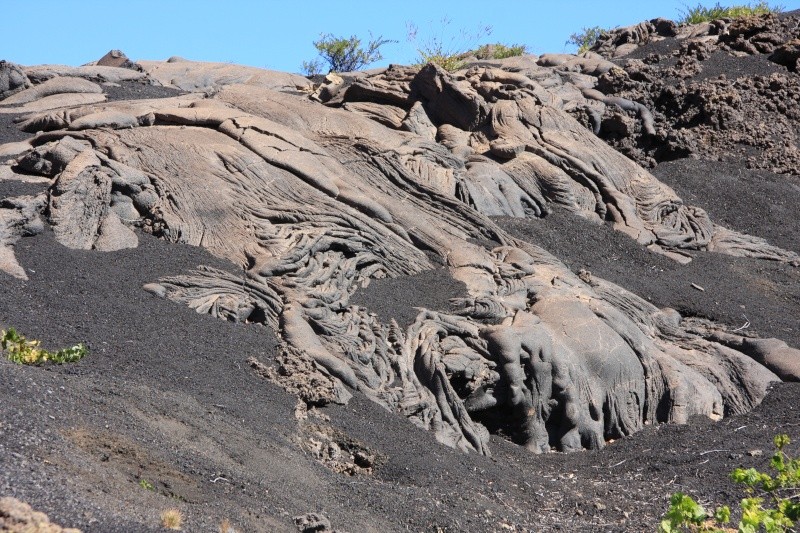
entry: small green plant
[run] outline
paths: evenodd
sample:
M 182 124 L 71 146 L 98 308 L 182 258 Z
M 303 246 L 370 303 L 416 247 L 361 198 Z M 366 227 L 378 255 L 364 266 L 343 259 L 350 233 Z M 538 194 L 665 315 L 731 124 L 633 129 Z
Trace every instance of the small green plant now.
M 663 533 L 686 532 L 727 532 L 756 533 L 762 529 L 768 533 L 778 533 L 787 531 L 800 521 L 800 493 L 796 492 L 800 484 L 800 459 L 789 457 L 783 450 L 790 442 L 788 435 L 778 435 L 773 439 L 777 450 L 771 459 L 770 466 L 777 473 L 773 476 L 753 468 L 744 469 L 740 468 L 735 469 L 730 476 L 733 481 L 744 486 L 748 496 L 740 501 L 740 507 L 742 516 L 737 529 L 726 528 L 725 524 L 729 523 L 731 512 L 728 506 L 718 507 L 713 516 L 708 515 L 704 508 L 689 496 L 678 492 L 672 495 L 669 509 L 660 524 L 659 531 Z
M 375 39 L 371 38 L 364 49 L 361 39 L 355 36 L 349 38 L 335 37 L 331 34 L 323 34 L 313 44 L 326 64 L 330 72 L 347 72 L 360 69 L 383 58 L 380 49 L 385 44 L 397 42 L 379 37 Z M 308 62 L 303 62 L 302 69 L 308 75 L 322 74 L 323 64 L 319 58 Z
M 589 50 L 603 35 L 609 31 L 608 29 L 597 26 L 593 27 L 586 27 L 582 28 L 581 32 L 572 34 L 565 44 L 569 44 L 577 46 L 579 55 Z
M 54 352 L 50 352 L 40 348 L 40 340 L 28 340 L 13 328 L 0 332 L 0 347 L 7 352 L 8 359 L 18 364 L 39 365 L 49 361 L 60 364 L 77 362 L 87 354 L 88 348 L 82 343 Z
M 145 490 L 154 491 L 155 489 L 154 485 L 145 479 L 143 478 L 139 480 L 139 486 Z
M 718 507 L 713 516 L 709 516 L 704 508 L 690 497 L 682 493 L 675 493 L 671 498 L 670 507 L 660 525 L 659 531 L 663 533 L 670 533 L 684 531 L 710 532 L 727 531 L 716 526 L 730 522 L 730 508 L 726 506 Z
M 686 10 L 681 12 L 681 16 L 677 21 L 681 24 L 696 24 L 724 18 L 732 19 L 755 15 L 761 15 L 771 13 L 779 13 L 783 11 L 783 6 L 772 6 L 767 2 L 762 0 L 756 3 L 743 4 L 724 7 L 717 3 L 712 7 L 707 7 L 700 4 L 693 8 L 686 6 Z

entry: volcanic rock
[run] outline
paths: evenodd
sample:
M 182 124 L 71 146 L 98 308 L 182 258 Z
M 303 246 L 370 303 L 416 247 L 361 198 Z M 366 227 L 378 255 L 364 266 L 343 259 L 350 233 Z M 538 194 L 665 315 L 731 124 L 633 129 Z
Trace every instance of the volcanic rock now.
M 762 364 L 786 350 L 780 343 L 759 343 L 757 351 L 713 337 L 717 325 L 686 322 L 603 279 L 578 277 L 544 249 L 511 237 L 486 216 L 541 217 L 557 204 L 593 221 L 608 221 L 642 245 L 673 255 L 681 250 L 705 250 L 797 263 L 797 254 L 715 224 L 702 209 L 685 205 L 675 192 L 610 147 L 569 114 L 580 108 L 597 117 L 612 108 L 635 113 L 643 132 L 655 133 L 649 109 L 632 99 L 605 95 L 585 84 L 617 68 L 596 56 L 551 57 L 516 64 L 515 68 L 472 66 L 452 75 L 436 66 L 380 70 L 356 79 L 337 102 L 315 103 L 298 91 L 304 81 L 243 67 L 182 61 L 141 62 L 145 75 L 184 90 L 216 90 L 137 104 L 122 101 L 28 114 L 23 123 L 28 130 L 42 130 L 19 160 L 19 169 L 53 179 L 43 211 L 59 242 L 73 248 L 109 251 L 138 246 L 134 226 L 167 240 L 200 246 L 241 266 L 244 280 L 210 268 L 152 282 L 147 290 L 227 320 L 264 323 L 279 332 L 287 357 L 301 353 L 328 375 L 435 434 L 441 443 L 489 454 L 486 420 L 501 410 L 510 421 L 512 438 L 534 452 L 596 448 L 654 422 L 685 422 L 695 414 L 716 418 L 752 409 L 777 377 Z M 415 322 L 404 329 L 348 302 L 356 288 L 372 279 L 416 274 L 432 268 L 434 256 L 469 290 L 451 313 L 421 310 Z M 102 91 L 86 78 L 55 75 L 2 101 L 25 104 L 59 94 Z M 10 250 L 30 212 L 12 203 L 3 209 L 5 270 L 22 276 Z M 637 128 L 621 118 L 612 131 L 628 136 Z M 786 378 L 794 375 L 789 366 L 768 364 Z M 564 69 L 579 69 L 578 77 L 559 77 Z M 736 120 L 718 112 L 720 122 Z
M 574 218 L 567 231 L 614 229 L 630 246 L 682 267 L 713 252 L 794 269 L 800 265 L 797 251 L 728 226 L 684 199 L 647 169 L 677 157 L 722 157 L 745 145 L 750 166 L 796 174 L 800 90 L 796 70 L 795 18 L 762 17 L 686 28 L 658 19 L 610 33 L 590 53 L 473 61 L 454 73 L 432 64 L 326 76 L 320 87 L 300 76 L 232 65 L 183 60 L 141 61 L 137 70 L 116 50 L 88 67 L 26 67 L 0 62 L 0 116 L 13 116 L 25 139 L 1 146 L 0 185 L 16 192 L 0 201 L 0 275 L 28 279 L 29 270 L 15 252 L 25 238 L 45 232 L 68 249 L 113 253 L 135 250 L 151 235 L 170 243 L 198 246 L 232 265 L 229 269 L 206 265 L 147 281 L 141 290 L 211 316 L 278 335 L 277 368 L 253 356 L 246 362 L 256 373 L 299 397 L 306 407 L 348 403 L 356 394 L 409 421 L 449 447 L 489 456 L 497 434 L 534 453 L 596 449 L 661 422 L 687 423 L 700 417 L 715 420 L 748 412 L 762 401 L 771 383 L 800 380 L 797 349 L 784 342 L 653 303 L 587 269 L 571 269 L 555 250 L 511 232 L 495 216 L 536 224 L 558 210 Z M 417 307 L 407 324 L 360 303 L 359 292 L 387 278 L 410 279 L 443 267 L 450 303 L 433 308 Z M 371 450 L 332 427 L 311 431 L 305 450 L 338 474 L 371 475 L 376 462 Z M 709 76 L 717 68 L 745 55 L 765 70 L 764 76 Z M 143 86 L 163 97 L 138 99 L 117 97 L 105 82 Z M 297 520 L 305 530 L 330 530 L 329 520 L 311 513 Z
M 49 518 L 43 513 L 34 511 L 31 506 L 12 497 L 4 497 L 0 499 L 0 530 L 10 533 L 25 533 L 29 532 L 48 533 L 80 533 L 80 530 L 72 528 L 63 528 L 50 522 Z
M 135 254 L 159 238 L 177 249 L 188 244 L 212 254 L 207 263 L 162 275 L 127 273 L 139 288 L 125 306 L 169 305 L 230 322 L 278 349 L 258 357 L 227 346 L 238 373 L 233 388 L 253 374 L 257 391 L 271 387 L 298 397 L 302 420 L 314 409 L 372 405 L 429 438 L 431 458 L 450 447 L 479 457 L 502 449 L 505 459 L 553 451 L 596 449 L 664 422 L 702 424 L 704 420 L 747 415 L 777 382 L 799 380 L 798 349 L 775 337 L 798 338 L 790 318 L 761 337 L 745 315 L 741 327 L 727 326 L 712 313 L 728 295 L 721 289 L 750 282 L 746 313 L 775 304 L 763 295 L 779 295 L 791 311 L 800 259 L 792 235 L 744 231 L 736 212 L 764 208 L 756 201 L 702 205 L 655 177 L 687 168 L 662 164 L 674 158 L 727 158 L 784 173 L 787 181 L 770 189 L 790 196 L 796 164 L 798 81 L 794 58 L 796 18 L 772 16 L 686 27 L 659 19 L 609 33 L 591 53 L 472 60 L 455 73 L 430 64 L 327 76 L 316 84 L 301 76 L 232 65 L 184 60 L 140 61 L 135 71 L 117 51 L 86 67 L 0 65 L 0 116 L 20 135 L 0 148 L 0 276 L 34 286 L 36 272 L 25 261 L 28 240 L 66 247 L 70 254 Z M 296 428 L 289 441 L 312 460 L 301 472 L 325 471 L 337 476 L 379 477 L 384 457 L 374 445 L 326 422 Z M 642 259 L 650 270 L 686 271 L 713 256 L 730 262 L 733 279 L 683 279 L 704 303 L 655 304 L 633 268 Z M 122 445 L 106 424 L 107 432 L 84 441 L 109 444 L 99 462 L 118 462 L 138 484 L 155 470 L 171 481 L 158 485 L 159 493 L 199 502 L 201 490 L 130 443 Z M 596 253 L 601 239 L 618 246 L 632 271 L 611 280 L 599 268 L 574 263 L 580 238 Z M 163 434 L 177 433 L 207 444 L 211 438 L 162 414 L 139 414 Z M 214 419 L 240 391 L 214 386 L 200 409 Z M 374 288 L 400 279 L 431 293 L 410 303 Z M 331 521 L 308 506 L 291 512 L 301 530 L 331 530 Z M 201 457 L 247 477 L 236 466 L 260 450 L 238 450 Z M 157 353 L 166 366 L 187 357 L 198 374 L 210 366 L 202 347 L 192 354 Z M 120 378 L 137 414 L 148 395 Z M 393 482 L 385 488 L 421 501 L 421 488 Z M 388 467 L 401 481 L 418 448 Z M 208 477 L 214 486 L 239 491 L 225 473 Z M 545 225 L 561 232 L 554 247 L 539 239 Z M 247 399 L 234 409 L 253 409 L 270 440 L 277 438 Z M 743 65 L 762 74 L 748 77 L 726 67 Z M 10 392 L 37 385 L 33 379 L 9 387 Z M 611 512 L 597 503 L 577 512 Z M 792 215 L 769 205 L 790 227 Z M 268 456 L 280 447 L 265 439 Z M 237 427 L 222 440 L 237 442 Z M 169 380 L 189 380 L 183 371 Z M 188 495 L 170 495 L 176 485 Z

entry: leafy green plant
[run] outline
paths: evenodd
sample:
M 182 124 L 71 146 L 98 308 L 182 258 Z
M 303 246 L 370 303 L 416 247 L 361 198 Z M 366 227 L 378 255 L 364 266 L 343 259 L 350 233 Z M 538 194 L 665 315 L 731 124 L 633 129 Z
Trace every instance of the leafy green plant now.
M 0 347 L 7 352 L 8 359 L 18 364 L 40 365 L 48 361 L 61 364 L 77 362 L 89 352 L 85 344 L 80 343 L 71 347 L 52 352 L 40 348 L 40 340 L 28 340 L 13 328 L 0 332 Z
M 670 533 L 684 531 L 710 532 L 725 531 L 717 526 L 730 522 L 730 509 L 727 505 L 717 508 L 713 516 L 709 516 L 705 509 L 698 503 L 690 497 L 682 493 L 678 492 L 671 497 L 670 507 L 660 525 L 659 531 L 663 533 Z
M 777 473 L 773 476 L 751 467 L 747 469 L 738 468 L 733 471 L 730 476 L 733 481 L 744 486 L 748 496 L 740 501 L 740 507 L 742 516 L 737 530 L 724 527 L 730 520 L 731 511 L 728 506 L 718 507 L 713 516 L 709 516 L 703 507 L 690 497 L 681 493 L 676 493 L 672 496 L 669 509 L 660 524 L 659 530 L 663 533 L 684 532 L 722 532 L 737 531 L 741 533 L 755 533 L 762 529 L 768 533 L 786 532 L 800 520 L 800 493 L 796 492 L 800 484 L 800 459 L 789 457 L 783 450 L 790 442 L 788 435 L 778 435 L 773 439 L 777 450 L 771 459 L 770 466 Z
M 154 485 L 150 482 L 143 478 L 139 480 L 139 486 L 145 490 L 154 491 L 155 489 Z
M 603 34 L 608 32 L 608 29 L 597 26 L 592 27 L 586 27 L 582 28 L 581 32 L 572 34 L 565 44 L 571 44 L 578 47 L 577 51 L 579 54 L 588 51 L 600 38 Z
M 724 18 L 728 18 L 732 19 L 755 15 L 761 15 L 769 13 L 778 13 L 783 11 L 783 6 L 772 6 L 767 2 L 762 0 L 756 3 L 743 4 L 724 7 L 717 3 L 712 7 L 707 7 L 700 4 L 693 8 L 686 6 L 686 10 L 682 12 L 682 16 L 678 19 L 678 23 L 683 24 L 695 24 Z
M 355 36 L 349 38 L 335 37 L 331 34 L 322 34 L 319 40 L 312 42 L 331 72 L 347 72 L 360 69 L 372 63 L 384 59 L 379 49 L 385 44 L 398 42 L 381 38 L 373 39 L 371 35 L 368 43 L 363 48 L 361 39 Z M 323 64 L 318 58 L 309 62 L 303 62 L 303 71 L 308 75 L 322 74 Z

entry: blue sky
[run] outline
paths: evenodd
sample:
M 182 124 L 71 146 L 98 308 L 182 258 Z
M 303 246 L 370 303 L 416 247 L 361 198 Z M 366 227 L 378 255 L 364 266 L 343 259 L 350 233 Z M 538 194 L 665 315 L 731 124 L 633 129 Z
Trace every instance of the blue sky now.
M 407 23 L 415 23 L 418 29 L 417 43 L 423 45 L 433 39 L 440 39 L 446 46 L 456 48 L 490 42 L 526 44 L 532 53 L 574 51 L 565 42 L 572 33 L 591 26 L 625 26 L 656 17 L 678 18 L 688 5 L 697 5 L 697 0 L 629 0 L 603 1 L 581 0 L 507 0 L 499 1 L 403 0 L 397 1 L 379 0 L 223 1 L 191 0 L 0 0 L 0 18 L 4 21 L 0 50 L 0 58 L 26 65 L 49 63 L 77 65 L 98 59 L 110 49 L 121 49 L 132 59 L 165 59 L 174 55 L 196 60 L 228 62 L 299 73 L 302 62 L 317 57 L 312 43 L 322 32 L 342 36 L 357 35 L 366 41 L 370 34 L 400 41 L 383 46 L 384 64 L 413 62 L 416 56 L 414 45 L 407 40 Z M 493 32 L 476 43 L 461 37 L 461 33 L 474 34 L 488 25 Z M 800 0 L 782 0 L 776 2 L 788 10 L 800 8 Z M 721 0 L 722 5 L 744 3 Z M 703 5 L 713 5 L 715 0 L 703 0 Z

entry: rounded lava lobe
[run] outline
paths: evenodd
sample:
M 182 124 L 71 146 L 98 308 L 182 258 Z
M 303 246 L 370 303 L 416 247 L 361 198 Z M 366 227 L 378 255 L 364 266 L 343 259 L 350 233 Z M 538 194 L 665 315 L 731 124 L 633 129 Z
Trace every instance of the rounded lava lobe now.
M 602 399 L 595 398 L 597 385 L 591 386 L 589 372 L 609 371 L 599 363 L 594 369 L 581 368 L 574 372 L 568 346 L 554 346 L 550 329 L 535 315 L 521 311 L 512 319 L 506 319 L 501 325 L 484 327 L 480 335 L 486 340 L 488 351 L 497 362 L 501 378 L 494 392 L 496 404 L 505 405 L 513 413 L 516 437 L 523 446 L 537 453 L 549 450 L 551 443 L 563 451 L 572 451 L 583 447 L 598 448 L 604 446 Z

